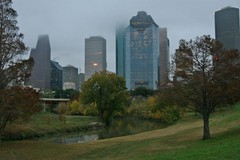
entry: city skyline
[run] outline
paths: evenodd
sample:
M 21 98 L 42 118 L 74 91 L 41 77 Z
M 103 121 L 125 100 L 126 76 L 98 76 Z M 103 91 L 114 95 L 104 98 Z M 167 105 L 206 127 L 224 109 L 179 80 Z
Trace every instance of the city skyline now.
M 115 33 L 117 24 L 124 24 L 126 27 L 129 22 L 129 19 L 139 11 L 145 11 L 154 18 L 159 27 L 166 27 L 168 30 L 168 35 L 170 42 L 170 54 L 173 54 L 177 48 L 180 39 L 184 39 L 188 40 L 204 34 L 210 34 L 213 38 L 215 37 L 214 20 L 214 12 L 228 6 L 240 8 L 239 0 L 217 0 L 207 1 L 183 0 L 179 2 L 175 0 L 165 1 L 129 0 L 118 1 L 116 0 L 95 0 L 91 1 L 83 0 L 80 1 L 74 0 L 70 3 L 63 0 L 56 0 L 48 1 L 44 0 L 40 1 L 23 0 L 19 1 L 13 0 L 13 7 L 18 13 L 18 24 L 20 31 L 25 35 L 24 41 L 29 48 L 34 48 L 35 46 L 38 35 L 44 34 L 48 34 L 51 42 L 52 55 L 51 59 L 58 62 L 61 66 L 72 65 L 80 69 L 80 73 L 84 71 L 84 39 L 91 36 L 101 36 L 105 38 L 107 42 L 107 58 L 108 70 L 115 72 L 116 68 L 115 55 Z

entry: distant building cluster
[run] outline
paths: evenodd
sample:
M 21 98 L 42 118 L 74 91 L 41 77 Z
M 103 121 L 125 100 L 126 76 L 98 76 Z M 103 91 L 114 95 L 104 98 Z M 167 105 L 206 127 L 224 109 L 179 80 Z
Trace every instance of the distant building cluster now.
M 169 48 L 170 44 L 167 34 L 167 28 L 158 26 L 149 14 L 143 11 L 139 11 L 136 16 L 132 17 L 128 26 L 121 26 L 117 28 L 116 33 L 116 74 L 126 79 L 126 87 L 130 90 L 140 87 L 144 87 L 155 90 L 169 82 L 169 74 L 170 52 Z M 47 35 L 39 35 L 36 48 L 32 49 L 30 55 L 34 60 L 34 64 L 31 76 L 26 84 L 43 90 L 50 89 L 54 90 L 61 89 L 71 89 L 80 90 L 82 83 L 91 77 L 94 73 L 107 70 L 107 63 L 106 59 L 107 55 L 106 50 L 106 40 L 100 36 L 94 36 L 85 39 L 85 73 L 78 73 L 78 68 L 70 65 L 62 67 L 59 63 L 51 60 L 51 50 L 49 36 Z M 225 49 L 236 49 L 240 50 L 240 38 L 239 15 L 239 8 L 227 7 L 215 12 L 215 38 L 220 41 Z M 176 50 L 176 56 L 181 57 L 187 56 L 187 55 Z M 176 64 L 176 70 L 182 70 L 181 66 Z M 184 57 L 189 59 L 190 62 L 192 57 Z M 180 81 L 181 77 L 175 77 Z

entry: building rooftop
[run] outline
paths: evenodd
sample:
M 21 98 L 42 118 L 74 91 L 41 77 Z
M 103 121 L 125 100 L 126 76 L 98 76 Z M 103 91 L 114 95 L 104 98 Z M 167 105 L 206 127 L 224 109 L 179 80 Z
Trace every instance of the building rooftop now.
M 135 28 L 146 28 L 153 24 L 153 26 L 154 24 L 157 28 L 158 26 L 154 21 L 150 15 L 146 15 L 148 14 L 144 11 L 139 11 L 137 14 L 137 16 L 132 17 L 130 21 L 130 25 Z

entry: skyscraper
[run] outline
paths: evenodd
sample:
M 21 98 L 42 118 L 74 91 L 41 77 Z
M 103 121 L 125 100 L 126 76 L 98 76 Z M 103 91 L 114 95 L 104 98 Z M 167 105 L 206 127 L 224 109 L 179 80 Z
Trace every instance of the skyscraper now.
M 96 37 L 92 37 L 88 38 L 85 39 L 85 80 L 87 80 L 95 73 L 101 71 L 105 71 L 107 66 L 106 57 L 106 41 L 103 37 L 97 36 Z
M 51 89 L 54 90 L 58 89 L 62 89 L 63 85 L 63 70 L 62 66 L 60 66 L 58 62 L 52 61 L 51 62 L 51 84 L 50 82 L 51 86 Z
M 85 74 L 83 73 L 79 73 L 78 78 L 79 76 L 79 91 L 81 91 L 81 87 L 85 80 Z
M 159 76 L 159 83 L 160 85 L 164 85 L 164 84 L 168 83 L 169 77 L 168 79 L 169 69 L 169 40 L 167 36 L 167 28 L 160 28 L 160 50 L 159 71 L 160 71 Z
M 31 76 L 28 81 L 27 84 L 33 86 L 34 88 L 45 89 L 50 89 L 50 74 L 51 70 L 50 63 L 51 50 L 50 46 L 49 37 L 48 35 L 40 35 L 38 38 L 38 40 L 37 45 L 35 49 L 31 49 L 30 58 L 31 56 L 34 60 L 34 65 L 32 69 Z
M 77 68 L 73 66 L 70 65 L 63 67 L 63 89 L 72 89 L 79 90 L 79 81 L 78 72 L 78 68 Z
M 230 7 L 226 7 L 216 12 L 215 13 L 215 35 L 217 40 L 218 40 L 223 43 L 223 48 L 228 49 L 236 49 L 240 50 L 240 33 L 239 14 L 239 10 L 238 8 Z
M 116 73 L 118 76 L 125 77 L 125 29 L 127 28 L 122 27 L 118 27 L 116 31 Z
M 151 89 L 157 89 L 158 77 L 159 52 L 159 28 L 150 15 L 143 11 L 141 11 L 136 14 L 138 15 L 131 18 L 130 23 L 126 30 L 125 45 L 125 76 L 126 84 L 128 89 L 134 89 L 138 87 L 145 87 Z

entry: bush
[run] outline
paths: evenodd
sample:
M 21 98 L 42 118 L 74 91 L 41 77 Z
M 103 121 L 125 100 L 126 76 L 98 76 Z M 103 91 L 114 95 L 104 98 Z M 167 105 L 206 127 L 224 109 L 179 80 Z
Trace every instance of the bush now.
M 86 107 L 84 111 L 84 116 L 98 116 L 98 111 L 96 106 L 94 105 L 90 105 L 86 106 Z
M 158 120 L 165 123 L 170 124 L 174 123 L 176 121 L 181 118 L 181 112 L 182 112 L 178 107 L 170 105 L 163 104 L 158 98 L 159 97 L 150 97 L 148 98 L 142 98 L 134 99 L 133 98 L 132 103 L 130 106 L 127 110 L 127 112 L 129 116 L 133 116 L 139 118 L 147 119 Z

